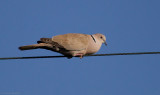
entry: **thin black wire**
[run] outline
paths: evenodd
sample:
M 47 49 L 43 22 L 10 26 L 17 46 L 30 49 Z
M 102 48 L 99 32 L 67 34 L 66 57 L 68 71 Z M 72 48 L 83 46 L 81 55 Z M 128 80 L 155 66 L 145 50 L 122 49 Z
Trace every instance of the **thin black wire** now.
M 132 53 L 118 53 L 104 54 L 99 54 L 89 55 L 85 55 L 86 57 L 93 56 L 110 56 L 123 55 L 140 55 L 144 54 L 142 55 L 147 54 L 160 54 L 160 52 L 136 52 Z M 0 58 L 0 60 L 4 60 L 15 59 L 31 59 L 44 58 L 58 58 L 67 57 L 65 56 L 33 56 L 31 57 L 10 57 Z

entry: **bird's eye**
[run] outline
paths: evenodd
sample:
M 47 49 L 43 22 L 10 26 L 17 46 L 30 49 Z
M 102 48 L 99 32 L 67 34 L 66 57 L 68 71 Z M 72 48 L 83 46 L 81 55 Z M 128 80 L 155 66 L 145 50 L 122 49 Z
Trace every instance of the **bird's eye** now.
M 101 36 L 100 38 L 102 39 L 104 37 Z

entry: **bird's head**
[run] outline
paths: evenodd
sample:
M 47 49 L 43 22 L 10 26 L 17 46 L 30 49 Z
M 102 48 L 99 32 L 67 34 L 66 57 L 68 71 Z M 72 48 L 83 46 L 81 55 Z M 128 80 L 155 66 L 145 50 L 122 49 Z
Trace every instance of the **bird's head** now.
M 105 35 L 98 33 L 93 35 L 97 35 L 95 36 L 103 43 L 107 46 L 106 39 Z

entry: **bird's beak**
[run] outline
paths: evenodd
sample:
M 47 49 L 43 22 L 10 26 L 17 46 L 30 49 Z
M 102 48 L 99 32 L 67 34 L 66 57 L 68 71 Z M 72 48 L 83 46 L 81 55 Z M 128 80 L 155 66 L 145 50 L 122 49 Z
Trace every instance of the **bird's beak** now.
M 104 43 L 107 47 L 107 42 L 105 41 L 104 42 Z

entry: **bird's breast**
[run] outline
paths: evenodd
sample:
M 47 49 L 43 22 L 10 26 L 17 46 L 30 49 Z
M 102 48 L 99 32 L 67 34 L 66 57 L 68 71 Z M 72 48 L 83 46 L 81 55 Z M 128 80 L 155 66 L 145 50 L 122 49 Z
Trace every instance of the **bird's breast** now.
M 85 53 L 90 54 L 92 54 L 98 52 L 102 44 L 103 43 L 101 43 L 97 41 L 96 42 L 92 41 L 88 44 L 87 52 Z

